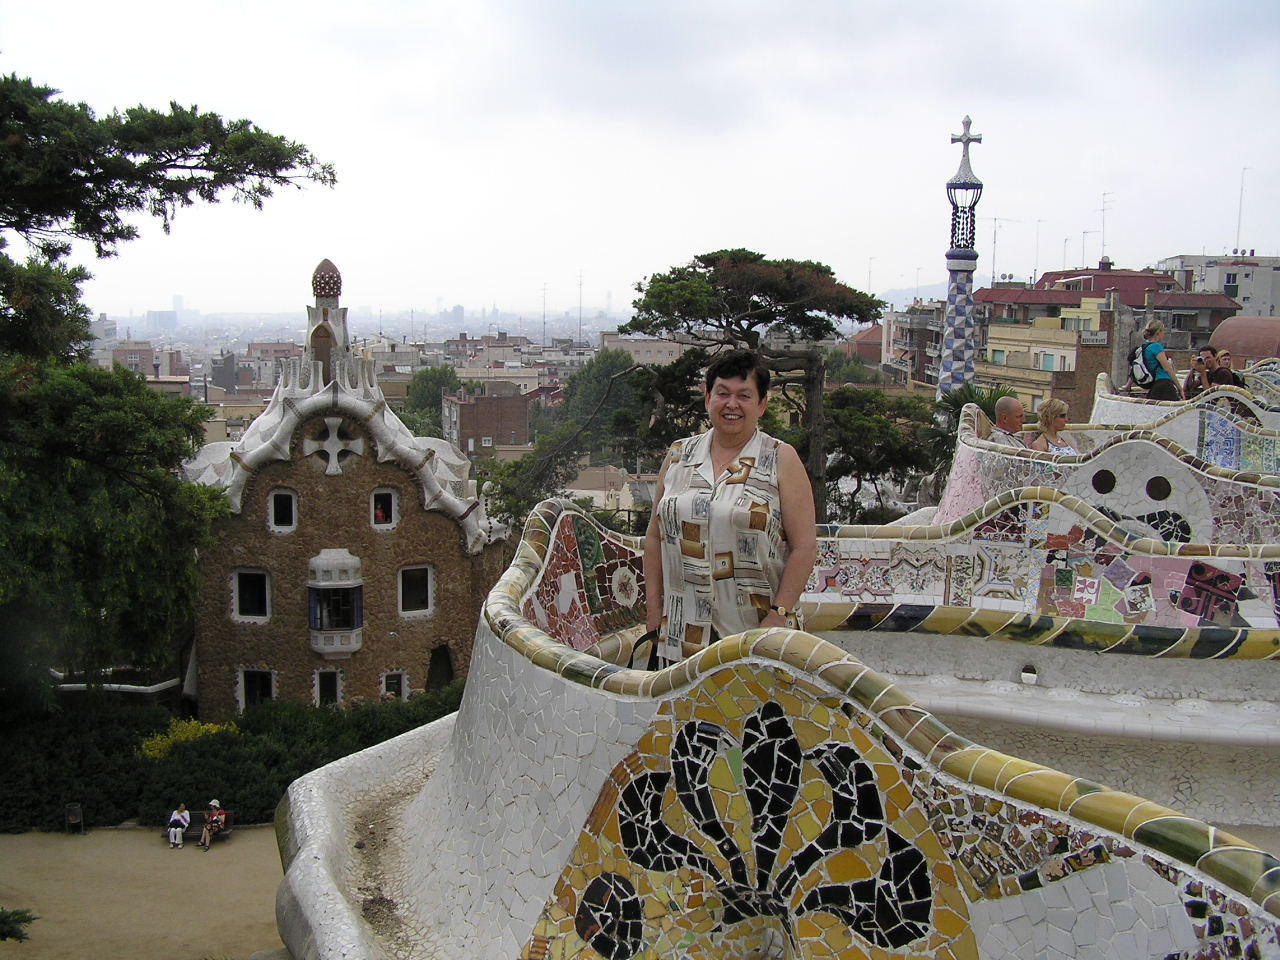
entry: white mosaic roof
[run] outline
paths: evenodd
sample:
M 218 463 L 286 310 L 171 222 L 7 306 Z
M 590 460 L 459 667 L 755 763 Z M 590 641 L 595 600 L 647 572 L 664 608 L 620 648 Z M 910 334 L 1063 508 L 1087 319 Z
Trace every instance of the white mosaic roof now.
M 226 441 L 207 444 L 182 467 L 187 480 L 224 490 L 233 512 L 239 513 L 245 484 L 255 471 L 269 462 L 288 460 L 295 432 L 303 422 L 322 413 L 358 421 L 372 436 L 379 462 L 395 462 L 419 479 L 424 498 L 423 508 L 443 511 L 462 526 L 470 554 L 507 535 L 508 527 L 487 517 L 484 503 L 478 498 L 474 480 L 469 479 L 470 462 L 457 448 L 441 439 L 415 436 L 388 405 L 377 381 L 375 362 L 346 346 L 345 309 L 320 304 L 320 299 L 336 298 L 341 289 L 341 276 L 327 259 L 318 266 L 312 280 L 318 306 L 309 309 L 310 325 L 305 356 L 288 360 L 266 410 L 252 422 L 239 443 Z M 338 328 L 330 378 L 326 379 L 324 361 L 315 358 L 310 335 L 319 325 Z

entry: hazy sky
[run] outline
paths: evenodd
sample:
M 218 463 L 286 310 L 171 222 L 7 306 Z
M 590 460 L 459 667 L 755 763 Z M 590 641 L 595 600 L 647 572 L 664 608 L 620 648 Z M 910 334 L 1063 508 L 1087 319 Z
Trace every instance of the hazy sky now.
M 132 105 L 196 104 L 302 142 L 337 168 L 338 186 L 281 191 L 260 213 L 232 202 L 180 211 L 168 236 L 153 222 L 113 260 L 92 262 L 86 298 L 93 310 L 122 314 L 169 307 L 173 293 L 201 312 L 302 310 L 315 264 L 328 256 L 344 274 L 344 303 L 390 312 L 453 305 L 541 312 L 544 285 L 548 313 L 577 312 L 580 272 L 586 308 L 628 305 L 637 280 L 715 248 L 748 247 L 772 256 L 824 260 L 847 282 L 878 293 L 944 281 L 949 215 L 944 189 L 961 156 L 949 140 L 967 113 L 984 142 L 972 148 L 973 169 L 987 186 L 979 207 L 979 279 L 1097 262 L 1102 252 L 1104 192 L 1106 253 L 1120 266 L 1140 267 L 1176 253 L 1220 253 L 1235 246 L 1243 175 L 1241 246 L 1280 255 L 1280 5 L 1273 2 L 926 2 L 663 0 L 408 0 L 404 2 L 102 3 L 0 5 L 0 68 L 57 88 L 102 114 Z

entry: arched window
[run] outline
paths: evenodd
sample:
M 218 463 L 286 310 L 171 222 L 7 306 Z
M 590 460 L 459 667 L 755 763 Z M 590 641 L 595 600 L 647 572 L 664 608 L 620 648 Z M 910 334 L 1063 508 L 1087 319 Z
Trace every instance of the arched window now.
M 427 672 L 426 689 L 431 690 L 436 690 L 451 683 L 454 678 L 454 672 L 451 655 L 447 646 L 443 644 L 432 649 Z

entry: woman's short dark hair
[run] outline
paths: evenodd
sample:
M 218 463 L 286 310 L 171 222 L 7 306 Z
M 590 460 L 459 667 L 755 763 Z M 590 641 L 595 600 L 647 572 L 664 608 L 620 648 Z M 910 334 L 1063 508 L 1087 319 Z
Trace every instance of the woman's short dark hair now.
M 761 362 L 757 354 L 748 350 L 735 350 L 718 355 L 707 368 L 705 376 L 705 390 L 709 394 L 716 379 L 725 379 L 754 377 L 759 397 L 763 399 L 767 394 L 770 383 L 770 372 Z

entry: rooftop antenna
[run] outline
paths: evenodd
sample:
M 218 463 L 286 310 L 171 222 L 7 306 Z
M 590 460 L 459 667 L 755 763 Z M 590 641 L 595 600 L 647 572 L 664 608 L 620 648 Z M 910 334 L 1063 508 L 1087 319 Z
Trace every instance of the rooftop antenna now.
M 1106 239 L 1105 220 L 1108 207 L 1108 198 L 1114 194 L 1105 190 L 1102 194 L 1102 204 L 1100 209 L 1101 217 L 1101 246 L 1100 259 L 1106 256 Z
M 1080 261 L 1082 269 L 1087 262 L 1085 259 L 1085 239 L 1087 235 L 1100 232 L 1096 230 L 1083 230 L 1081 237 L 1081 256 Z
M 995 272 L 996 259 L 997 237 L 998 229 L 1001 223 L 1012 222 L 1018 223 L 1022 221 L 1010 218 L 991 217 L 989 218 L 978 218 L 982 220 L 990 220 L 993 225 L 992 255 L 991 266 L 992 271 L 991 276 L 992 287 L 994 286 L 997 276 Z
M 1243 201 L 1245 173 L 1249 168 L 1246 166 L 1241 169 L 1241 172 L 1238 211 L 1236 237 L 1236 241 L 1235 245 L 1237 249 L 1240 247 L 1241 227 L 1242 221 Z
M 582 340 L 583 292 L 583 275 L 580 268 L 578 280 L 579 295 L 578 310 L 578 329 L 577 344 L 581 344 Z
M 545 348 L 547 343 L 546 336 L 546 303 L 547 283 L 542 284 L 542 343 Z
M 1039 277 L 1039 268 L 1038 264 L 1040 244 L 1040 225 L 1046 220 L 1042 219 L 1036 219 L 1036 226 L 1035 255 L 1033 264 L 1032 285 Z

